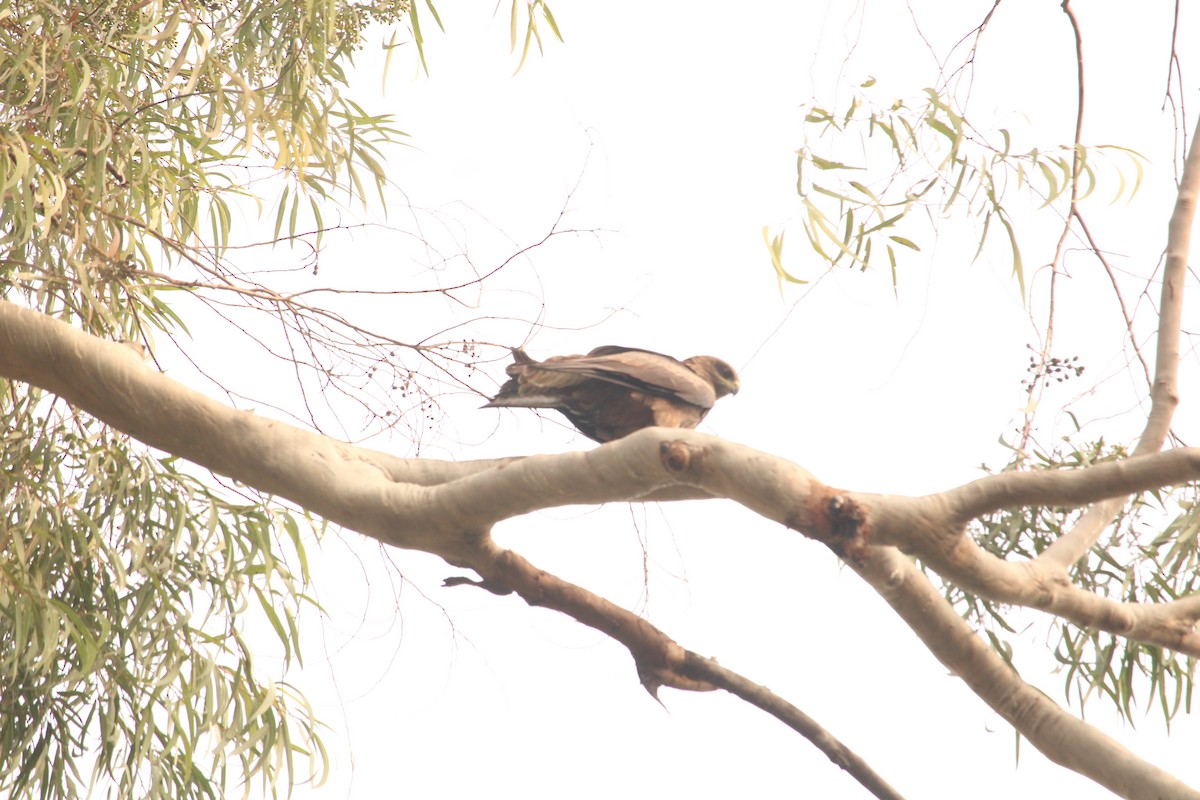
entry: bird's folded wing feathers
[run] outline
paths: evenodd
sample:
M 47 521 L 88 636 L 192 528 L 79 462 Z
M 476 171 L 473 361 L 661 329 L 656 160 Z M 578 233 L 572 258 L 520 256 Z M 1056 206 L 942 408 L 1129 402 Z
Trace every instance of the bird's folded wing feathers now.
M 682 363 L 668 356 L 643 350 L 607 347 L 597 349 L 605 351 L 598 355 L 554 357 L 532 365 L 522 365 L 526 384 L 556 388 L 572 385 L 583 379 L 596 379 L 654 395 L 674 397 L 692 405 L 707 409 L 712 407 L 716 399 L 713 387 Z M 548 373 L 558 373 L 560 377 L 551 377 Z

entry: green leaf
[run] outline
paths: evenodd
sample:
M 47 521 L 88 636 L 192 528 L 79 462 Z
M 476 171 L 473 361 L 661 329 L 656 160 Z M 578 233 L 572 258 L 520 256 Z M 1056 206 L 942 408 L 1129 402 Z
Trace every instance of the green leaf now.
M 418 9 L 418 4 L 415 2 L 409 2 L 409 14 L 410 26 L 413 36 L 413 41 L 416 46 L 420 65 L 426 76 L 430 75 L 425 55 L 424 44 L 424 38 L 421 31 Z
M 555 36 L 560 42 L 564 40 L 560 30 L 551 12 L 549 5 L 544 2 L 539 2 L 540 7 L 547 22 L 550 26 Z
M 1055 173 L 1045 162 L 1040 160 L 1035 162 L 1047 184 L 1046 198 L 1041 207 L 1046 207 L 1060 194 L 1060 188 Z
M 762 230 L 762 235 L 771 257 L 772 266 L 776 274 L 780 292 L 782 293 L 784 281 L 795 284 L 804 284 L 808 282 L 790 274 L 782 265 L 783 234 L 771 238 L 768 227 L 764 226 Z
M 855 167 L 839 162 L 825 159 L 814 154 L 810 154 L 807 159 L 820 170 L 861 170 L 866 169 L 861 167 Z
M 1025 287 L 1023 265 L 1021 254 L 1015 231 L 1007 216 L 1001 212 L 997 215 L 1004 227 L 1007 234 L 1011 250 L 1012 258 L 1012 268 L 1013 274 L 1017 277 L 1021 294 L 1024 298 L 1025 294 Z
M 869 188 L 859 182 L 853 180 L 848 182 L 850 186 L 860 193 L 865 195 L 873 201 L 878 203 L 878 198 L 875 194 L 871 192 Z

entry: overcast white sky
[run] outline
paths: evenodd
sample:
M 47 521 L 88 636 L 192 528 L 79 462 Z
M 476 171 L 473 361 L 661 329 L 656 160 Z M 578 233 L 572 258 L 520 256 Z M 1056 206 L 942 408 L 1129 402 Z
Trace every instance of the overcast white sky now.
M 822 266 L 803 250 L 793 170 L 804 101 L 873 76 L 897 96 L 912 96 L 937 80 L 937 67 L 901 4 L 816 2 L 553 4 L 564 37 L 512 78 L 507 10 L 443 2 L 444 36 L 424 17 L 431 77 L 414 77 L 412 48 L 400 49 L 382 95 L 378 54 L 363 52 L 353 88 L 367 109 L 393 112 L 413 145 L 389 152 L 390 175 L 399 188 L 388 222 L 401 229 L 415 221 L 444 249 L 461 245 L 482 270 L 544 235 L 565 204 L 564 227 L 601 231 L 560 238 L 517 261 L 479 300 L 478 314 L 544 321 L 544 330 L 518 322 L 482 326 L 479 338 L 508 337 L 538 357 L 611 343 L 725 357 L 742 372 L 743 392 L 720 403 L 701 429 L 792 459 L 828 483 L 869 491 L 922 494 L 973 479 L 981 463 L 1003 464 L 998 438 L 1024 401 L 1018 385 L 1036 336 L 1003 256 L 969 264 L 971 231 L 951 227 L 902 274 L 898 298 L 885 274 L 840 273 L 780 296 L 759 231 L 787 226 L 792 271 L 817 278 Z M 351 534 L 334 535 L 322 547 L 315 591 L 332 616 L 306 635 L 307 671 L 295 677 L 329 725 L 335 772 L 326 788 L 296 797 L 859 797 L 867 795 L 803 740 L 764 715 L 722 694 L 663 693 L 664 708 L 641 691 L 629 656 L 611 641 L 558 615 L 466 588 L 438 588 L 452 568 L 421 554 L 382 551 Z M 1026 743 L 1016 755 L 1013 731 L 934 661 L 891 611 L 823 548 L 729 503 L 562 509 L 503 524 L 496 535 L 536 564 L 642 613 L 682 643 L 762 682 L 821 721 L 909 797 L 1010 797 L 1016 792 L 1104 796 L 1095 785 L 1049 764 Z M 1088 141 L 1136 146 L 1152 160 L 1136 204 L 1095 207 L 1119 265 L 1145 279 L 1163 247 L 1172 176 L 1169 126 L 1160 113 L 1170 3 L 1159 2 L 1106 22 L 1080 3 L 1089 56 Z M 1073 45 L 1057 3 L 1011 0 L 1001 5 L 980 56 L 973 110 L 1021 133 L 1028 147 L 1070 141 Z M 457 460 L 593 446 L 548 416 L 476 409 L 478 397 L 446 398 L 447 423 L 425 454 Z M 429 255 L 383 232 L 331 240 L 322 280 L 422 280 Z M 1125 732 L 1097 704 L 1087 714 L 1143 755 L 1199 786 L 1196 725 L 1179 720 L 1168 740 L 1155 720 Z M 1063 325 L 1061 355 L 1080 354 L 1118 399 L 1090 408 L 1105 418 L 1129 410 L 1120 333 Z M 913 3 L 926 36 L 942 54 L 982 16 L 991 3 Z M 1063 319 L 1108 318 L 1112 293 L 1082 267 L 1072 278 Z M 421 338 L 460 310 L 396 303 L 385 322 L 400 338 Z M 1052 673 L 1043 630 L 1028 634 L 1025 677 L 1062 703 L 1062 678 Z M 1052 227 L 1031 245 L 1030 272 L 1049 258 Z M 1123 437 L 1141 425 L 1135 414 L 1107 421 Z M 1050 398 L 1052 404 L 1085 391 L 1091 383 Z M 1185 398 L 1180 428 L 1196 418 Z M 1034 308 L 1045 285 L 1033 279 Z M 401 441 L 373 444 L 406 452 Z

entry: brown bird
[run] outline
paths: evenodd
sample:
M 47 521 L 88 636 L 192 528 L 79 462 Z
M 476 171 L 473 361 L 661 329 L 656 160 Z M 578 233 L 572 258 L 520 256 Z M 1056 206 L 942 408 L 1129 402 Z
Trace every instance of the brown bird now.
M 514 362 L 505 369 L 510 378 L 485 407 L 523 407 L 556 409 L 566 416 L 581 433 L 598 442 L 608 442 L 649 426 L 695 428 L 721 396 L 737 393 L 740 383 L 731 365 L 712 356 L 696 356 L 680 361 L 667 355 L 636 348 L 601 346 L 584 355 L 555 356 L 540 362 L 532 359 L 520 348 L 512 349 Z

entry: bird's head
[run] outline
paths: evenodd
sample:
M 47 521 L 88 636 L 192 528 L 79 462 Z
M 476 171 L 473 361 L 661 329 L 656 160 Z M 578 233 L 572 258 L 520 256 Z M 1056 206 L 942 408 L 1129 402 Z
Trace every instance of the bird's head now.
M 740 387 L 739 379 L 735 371 L 726 361 L 710 356 L 694 356 L 683 361 L 691 370 L 711 384 L 718 399 L 729 394 L 736 394 Z

